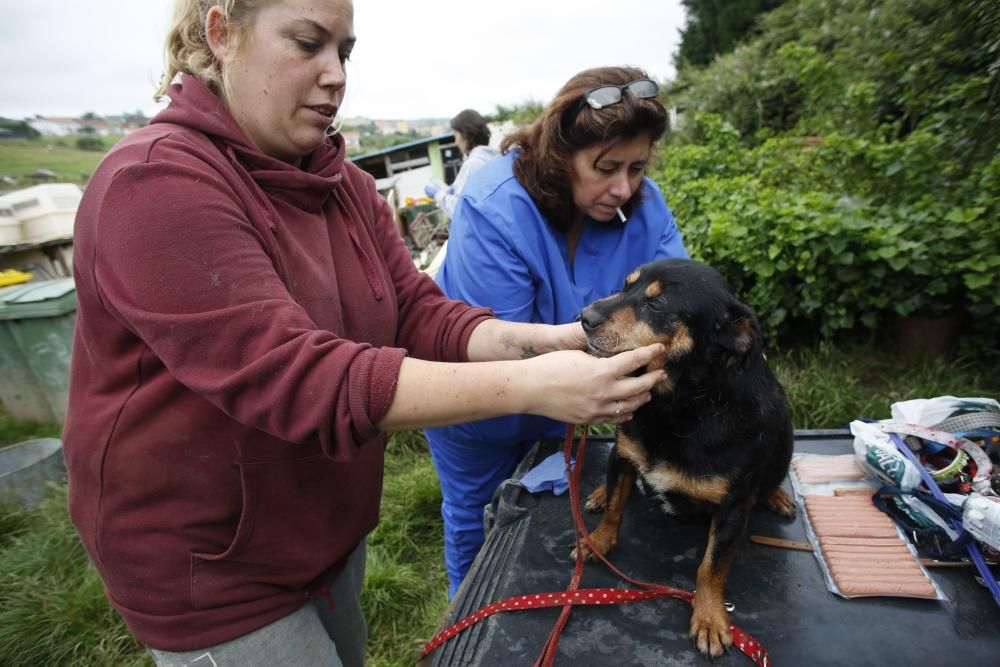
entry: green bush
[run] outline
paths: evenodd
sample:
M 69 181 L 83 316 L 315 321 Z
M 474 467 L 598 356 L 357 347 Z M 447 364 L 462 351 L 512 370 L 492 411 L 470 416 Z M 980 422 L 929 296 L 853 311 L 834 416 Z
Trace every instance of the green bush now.
M 76 147 L 81 150 L 104 152 L 106 149 L 104 142 L 100 137 L 83 135 L 76 138 L 75 143 Z
M 686 120 L 654 173 L 667 194 L 694 257 L 716 265 L 759 312 L 770 336 L 786 341 L 815 336 L 826 338 L 857 329 L 878 330 L 890 315 L 958 316 L 965 328 L 992 342 L 998 327 L 1000 243 L 1000 2 L 979 0 L 956 3 L 945 0 L 790 0 L 761 18 L 758 36 L 704 68 L 683 67 L 670 93 Z
M 835 133 L 897 141 L 919 128 L 929 129 L 942 138 L 943 157 L 959 157 L 969 164 L 989 159 L 1000 137 L 1000 113 L 997 98 L 1000 81 L 1000 3 L 990 0 L 841 0 L 791 0 L 760 18 L 760 36 L 705 68 L 683 67 L 671 91 L 675 102 L 686 111 L 720 114 L 746 138 L 793 130 L 801 136 Z
M 740 295 L 758 310 L 769 337 L 789 341 L 814 333 L 826 339 L 860 327 L 875 330 L 888 314 L 973 316 L 973 326 L 987 331 L 1000 307 L 996 222 L 1000 204 L 1000 157 L 977 167 L 962 181 L 951 180 L 949 163 L 931 159 L 937 143 L 934 135 L 922 130 L 899 142 L 872 141 L 833 134 L 807 141 L 796 137 L 774 137 L 751 149 L 744 146 L 737 130 L 717 116 L 695 115 L 688 133 L 698 141 L 668 148 L 653 175 L 663 189 L 681 225 L 692 257 L 718 267 Z

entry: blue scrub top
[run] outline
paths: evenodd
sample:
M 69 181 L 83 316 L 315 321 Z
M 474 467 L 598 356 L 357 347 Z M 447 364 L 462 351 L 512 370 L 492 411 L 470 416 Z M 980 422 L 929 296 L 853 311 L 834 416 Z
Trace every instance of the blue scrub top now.
M 626 276 L 643 263 L 667 257 L 688 258 L 680 233 L 658 186 L 649 177 L 642 180 L 642 196 L 624 225 L 607 225 L 586 218 L 571 267 L 565 236 L 548 225 L 529 195 L 512 174 L 516 150 L 489 162 L 472 176 L 461 194 L 451 225 L 445 260 L 435 280 L 448 296 L 475 306 L 491 307 L 499 319 L 534 323 L 561 324 L 575 321 L 584 306 L 621 290 Z M 512 444 L 562 435 L 566 425 L 540 416 L 516 415 L 427 430 L 432 440 L 482 441 L 497 444 Z

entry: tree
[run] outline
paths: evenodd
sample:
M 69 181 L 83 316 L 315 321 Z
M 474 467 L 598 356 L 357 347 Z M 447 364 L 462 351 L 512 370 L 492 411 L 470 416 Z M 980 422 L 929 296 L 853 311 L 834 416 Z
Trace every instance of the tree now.
M 541 102 L 534 100 L 529 100 L 509 107 L 498 104 L 494 113 L 487 116 L 487 120 L 493 122 L 502 122 L 508 120 L 519 126 L 528 125 L 538 118 L 543 112 L 545 107 Z
M 711 63 L 717 56 L 728 52 L 745 36 L 750 33 L 759 14 L 769 11 L 782 4 L 783 0 L 681 0 L 687 14 L 687 22 L 681 33 L 681 44 L 674 63 L 680 68 L 686 65 L 702 66 Z
M 30 139 L 42 136 L 38 131 L 31 127 L 24 121 L 0 118 L 0 128 L 9 131 L 8 138 L 26 138 Z
M 137 110 L 132 113 L 127 112 L 123 113 L 122 118 L 124 124 L 131 126 L 142 127 L 148 124 L 149 120 L 141 110 Z

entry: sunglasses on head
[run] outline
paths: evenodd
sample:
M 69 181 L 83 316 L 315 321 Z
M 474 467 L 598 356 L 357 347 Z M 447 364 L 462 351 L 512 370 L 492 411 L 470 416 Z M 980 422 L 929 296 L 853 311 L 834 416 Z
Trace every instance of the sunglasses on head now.
M 619 103 L 623 100 L 626 91 L 638 99 L 647 99 L 656 98 L 658 94 L 658 83 L 648 79 L 640 79 L 621 85 L 605 85 L 594 88 L 581 96 L 568 110 L 562 121 L 562 128 L 567 129 L 574 122 L 585 105 L 597 110 Z
M 626 91 L 639 99 L 648 99 L 658 97 L 658 83 L 648 79 L 639 79 L 623 85 L 606 85 L 593 88 L 582 96 L 585 101 L 591 108 L 598 110 L 621 102 Z

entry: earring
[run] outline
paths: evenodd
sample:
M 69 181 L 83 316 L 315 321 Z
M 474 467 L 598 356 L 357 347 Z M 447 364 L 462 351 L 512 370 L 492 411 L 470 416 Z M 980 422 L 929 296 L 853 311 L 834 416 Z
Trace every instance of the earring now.
M 327 137 L 333 137 L 337 135 L 340 131 L 344 123 L 344 118 L 337 116 L 330 125 L 325 132 Z M 339 125 L 335 125 L 339 119 Z

